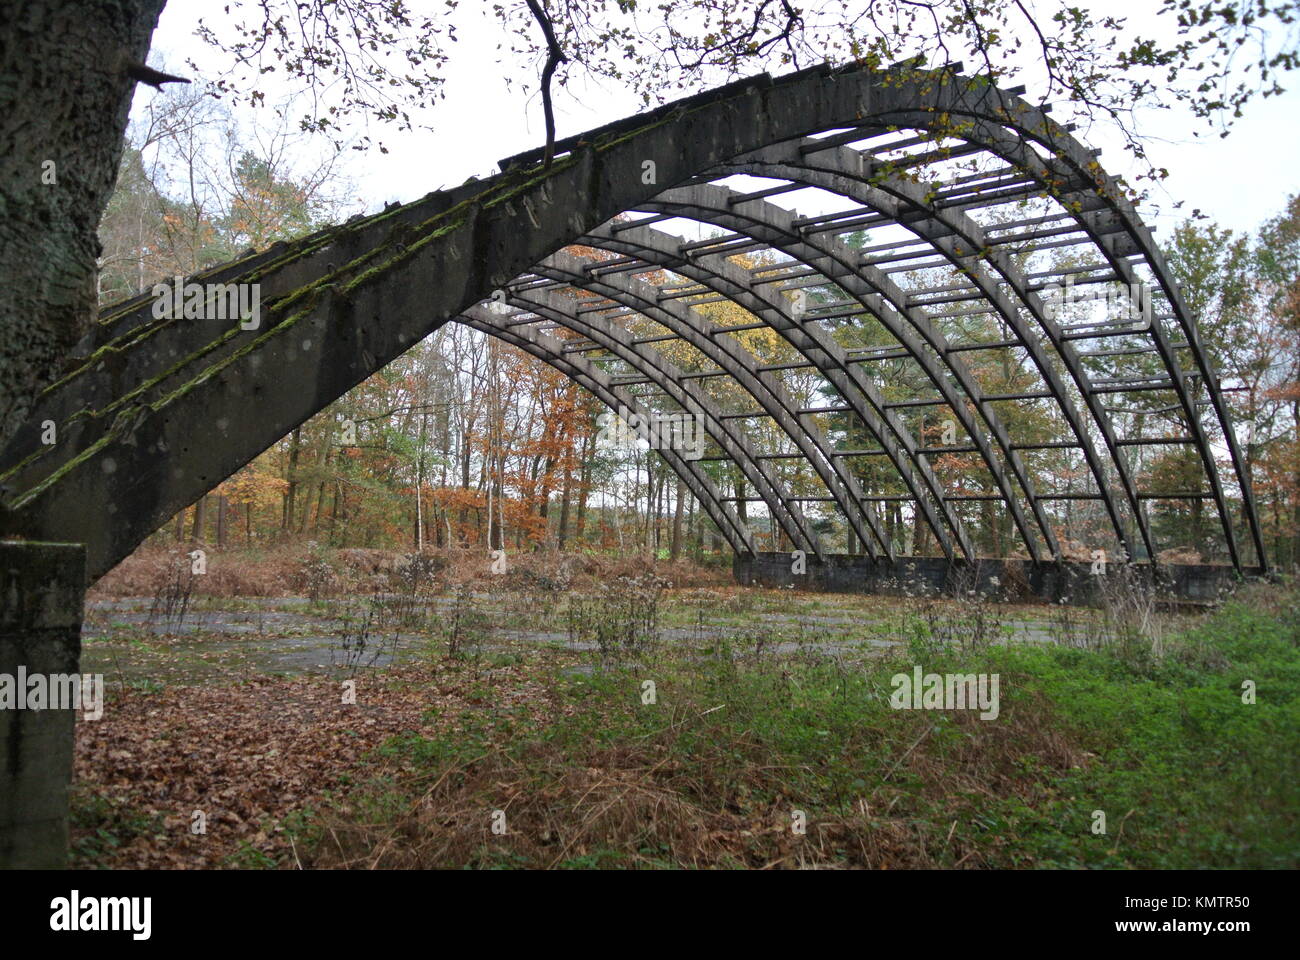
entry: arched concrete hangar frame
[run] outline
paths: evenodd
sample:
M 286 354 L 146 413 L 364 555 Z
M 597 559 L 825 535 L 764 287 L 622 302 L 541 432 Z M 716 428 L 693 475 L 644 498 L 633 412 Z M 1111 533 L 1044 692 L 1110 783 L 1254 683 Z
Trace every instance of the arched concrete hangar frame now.
M 1148 504 L 1194 500 L 1210 508 L 1218 549 L 1236 572 L 1266 567 L 1255 503 L 1216 372 L 1160 252 L 1121 187 L 1049 112 L 979 78 L 907 65 L 881 70 L 820 67 L 776 79 L 763 75 L 556 143 L 556 159 L 544 166 L 540 149 L 503 161 L 502 173 L 268 248 L 192 277 L 206 306 L 187 316 L 160 315 L 152 292 L 109 308 L 0 458 L 4 533 L 86 545 L 90 579 L 102 575 L 170 517 L 442 324 L 456 320 L 498 337 L 565 372 L 613 408 L 693 416 L 708 439 L 700 457 L 661 450 L 739 557 L 761 552 L 747 503 L 768 522 L 767 546 L 827 559 L 831 540 L 873 561 L 899 563 L 900 545 L 881 522 L 884 504 L 901 503 L 947 564 L 977 559 L 973 525 L 995 508 L 1014 534 L 1014 552 L 1035 564 L 1065 560 L 1061 511 L 1074 500 L 1098 507 L 1111 554 L 1146 560 L 1159 553 Z M 1186 447 L 1200 479 L 1193 489 L 1147 489 L 1136 466 L 1145 450 Z M 985 390 L 970 358 L 982 352 L 1005 358 L 1034 381 L 1009 393 Z M 1069 489 L 1048 489 L 1033 457 L 1066 450 L 1080 477 Z M 904 364 L 925 394 L 892 400 L 875 371 L 883 363 Z M 1052 437 L 1018 435 L 1006 405 L 1032 405 L 1059 428 Z M 254 324 L 213 305 L 242 285 L 257 284 L 261 310 Z M 782 359 L 760 357 L 745 330 L 764 330 Z M 731 460 L 739 483 L 728 494 L 709 462 Z M 943 466 L 950 456 L 966 457 L 960 483 Z M 53 421 L 59 442 L 42 443 L 43 425 Z M 875 341 L 863 346 L 851 334 L 869 327 Z M 1160 414 L 1162 431 L 1133 429 Z M 1127 307 L 1106 291 L 1127 290 Z

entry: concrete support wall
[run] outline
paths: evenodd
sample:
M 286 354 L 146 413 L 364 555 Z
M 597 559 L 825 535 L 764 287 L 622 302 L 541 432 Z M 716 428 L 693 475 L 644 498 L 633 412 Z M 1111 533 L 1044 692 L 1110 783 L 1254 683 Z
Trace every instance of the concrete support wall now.
M 1114 586 L 1121 580 L 1154 585 L 1160 599 L 1173 603 L 1206 603 L 1218 600 L 1235 588 L 1241 579 L 1232 566 L 1167 564 L 1154 569 L 1148 564 L 1134 564 L 1126 570 L 1111 564 L 1101 578 L 1093 574 L 1090 562 L 1059 561 L 1035 564 L 1019 559 L 950 562 L 941 557 L 901 557 L 892 563 L 859 556 L 827 555 L 822 562 L 808 555 L 805 573 L 795 573 L 794 554 L 765 552 L 752 556 L 737 556 L 733 562 L 733 575 L 738 583 L 826 592 L 854 592 L 893 595 L 965 594 L 970 591 L 989 598 L 1007 601 L 1038 600 L 1088 605 L 1100 602 L 1107 584 Z
M 0 868 L 45 868 L 65 866 L 68 846 L 68 792 L 71 781 L 75 711 L 0 708 Z M 73 674 L 79 671 L 80 639 L 86 578 L 86 553 L 81 545 L 0 541 L 0 681 L 16 682 L 20 666 L 27 674 Z

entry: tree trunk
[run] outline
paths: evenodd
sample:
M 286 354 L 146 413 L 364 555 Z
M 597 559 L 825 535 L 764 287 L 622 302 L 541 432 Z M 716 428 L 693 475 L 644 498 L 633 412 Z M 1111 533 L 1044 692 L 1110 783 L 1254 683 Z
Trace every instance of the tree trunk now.
M 9 440 L 27 419 L 37 392 L 54 380 L 75 349 L 96 316 L 97 258 L 102 250 L 96 233 L 115 179 L 135 83 L 126 73 L 130 64 L 143 62 L 164 0 L 87 0 L 76 4 L 32 0 L 5 4 L 0 45 L 0 185 L 0 421 L 0 446 Z
M 579 493 L 575 531 L 575 540 L 580 548 L 585 532 L 588 497 L 591 484 L 591 473 L 592 467 L 590 453 L 593 434 L 589 432 L 584 436 L 581 458 L 582 465 L 579 482 Z
M 657 471 L 654 497 L 653 528 L 654 532 L 653 541 L 653 555 L 656 559 L 661 546 L 661 522 L 666 485 L 666 467 Z
M 701 562 L 703 549 L 702 530 L 700 523 L 700 513 L 696 508 L 696 501 L 693 496 L 690 500 L 687 528 L 688 532 L 688 539 L 692 540 L 694 544 L 693 551 L 696 562 Z
M 1291 562 L 1295 564 L 1297 556 L 1300 552 L 1300 496 L 1296 496 L 1295 501 L 1291 507 Z M 1295 425 L 1296 432 L 1300 434 L 1300 401 L 1291 404 L 1291 423 Z M 1300 490 L 1300 471 L 1296 471 L 1295 489 Z M 1260 557 L 1260 563 L 1264 563 L 1264 557 Z M 1283 558 L 1278 557 L 1278 562 Z
M 550 499 L 554 478 L 555 458 L 549 455 L 545 459 L 541 474 L 541 484 L 539 494 L 538 515 L 544 522 L 541 526 L 541 539 L 534 546 L 534 550 L 539 549 L 550 541 L 550 526 L 549 517 Z
M 415 550 L 418 554 L 423 550 L 425 531 L 425 520 L 423 508 L 424 460 L 424 451 L 427 429 L 427 410 L 421 410 L 421 417 L 416 462 L 416 482 L 415 486 L 416 506 L 415 529 Z
M 217 545 L 219 549 L 225 549 L 227 541 L 227 498 L 222 494 L 217 494 L 217 528 L 216 532 L 217 540 Z
M 312 524 L 313 537 L 318 533 L 323 506 L 326 485 L 323 479 L 318 485 L 317 493 L 315 499 L 315 506 Z
M 286 479 L 288 483 L 283 526 L 286 536 L 291 536 L 295 529 L 295 512 L 296 494 L 298 485 L 298 468 L 301 446 L 300 438 L 301 428 L 297 426 L 292 432 L 290 445 L 288 466 Z
M 647 451 L 645 459 L 646 471 L 646 512 L 645 521 L 642 531 L 644 552 L 648 557 L 653 558 L 656 543 L 653 535 L 658 533 L 654 525 L 656 520 L 656 483 L 658 479 L 658 474 L 653 465 L 652 451 Z
M 470 490 L 471 470 L 471 449 L 469 432 L 468 427 L 461 435 L 461 441 L 460 445 L 461 453 L 460 465 L 461 469 L 461 490 Z M 468 508 L 463 505 L 459 512 L 458 519 L 459 526 L 463 531 L 468 519 Z
M 557 544 L 558 550 L 563 551 L 566 545 L 570 513 L 572 478 L 571 470 L 566 466 L 561 495 L 561 510 L 558 523 L 557 538 Z
M 314 497 L 309 484 L 307 485 L 298 528 L 299 534 L 304 534 L 310 520 L 313 526 L 313 532 L 319 523 L 319 513 L 322 501 L 324 484 L 322 479 L 318 484 Z M 328 462 L 331 446 L 329 433 L 325 433 L 321 440 L 320 452 L 316 459 L 314 478 L 324 477 Z M 312 519 L 312 511 L 313 499 L 315 500 L 316 519 Z
M 204 541 L 204 535 L 206 516 L 206 495 L 196 502 L 194 509 L 194 515 L 191 538 L 196 544 L 202 544 Z
M 685 496 L 685 483 L 679 475 L 676 485 L 676 493 L 670 549 L 671 561 L 677 561 L 680 551 L 684 500 Z

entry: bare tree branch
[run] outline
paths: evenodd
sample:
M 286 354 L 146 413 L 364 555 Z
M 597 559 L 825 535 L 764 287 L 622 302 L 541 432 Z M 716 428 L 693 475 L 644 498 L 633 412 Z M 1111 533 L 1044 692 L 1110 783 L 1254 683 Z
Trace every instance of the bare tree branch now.
M 540 26 L 545 38 L 548 52 L 546 62 L 541 75 L 541 89 L 547 137 L 543 165 L 549 167 L 554 157 L 555 127 L 552 97 L 550 85 L 554 73 L 559 64 L 567 60 L 557 40 L 549 14 L 543 9 L 542 0 L 526 0 L 530 11 Z

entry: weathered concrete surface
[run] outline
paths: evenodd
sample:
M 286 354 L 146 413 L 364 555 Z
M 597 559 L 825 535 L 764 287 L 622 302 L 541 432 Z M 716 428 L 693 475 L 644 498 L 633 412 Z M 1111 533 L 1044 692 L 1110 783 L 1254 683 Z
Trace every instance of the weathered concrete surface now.
M 627 211 L 664 211 L 751 236 L 758 244 L 787 251 L 852 296 L 851 309 L 876 315 L 936 386 L 981 458 L 1030 555 L 1060 557 L 1042 501 L 1060 497 L 1037 487 L 989 403 L 956 358 L 966 346 L 949 344 L 877 269 L 840 244 L 816 241 L 797 219 L 753 197 L 701 185 L 738 162 L 794 183 L 809 182 L 873 208 L 872 222 L 905 223 L 970 278 L 985 272 L 986 243 L 972 230 L 949 222 L 930 194 L 900 188 L 869 150 L 826 168 L 827 150 L 803 139 L 853 126 L 853 136 L 907 129 L 947 140 L 952 118 L 961 117 L 960 140 L 1019 171 L 1006 193 L 979 182 L 942 195 L 942 208 L 1033 195 L 1056 196 L 1073 219 L 1078 242 L 1090 245 L 1120 280 L 1132 280 L 1132 255 L 1144 256 L 1177 323 L 1134 332 L 1162 362 L 1167 377 L 1091 378 L 1060 325 L 1003 256 L 986 262 L 1000 272 L 954 298 L 992 301 L 1044 372 L 1059 358 L 1088 402 L 1110 464 L 1089 447 L 1090 426 L 1066 416 L 1088 463 L 1117 541 L 1131 556 L 1156 553 L 1139 502 L 1163 492 L 1138 490 L 1096 395 L 1153 388 L 1173 392 L 1187 416 L 1189 437 L 1206 470 L 1201 487 L 1168 495 L 1214 502 L 1228 555 L 1239 568 L 1245 565 L 1214 456 L 1173 344 L 1188 342 L 1229 452 L 1257 563 L 1265 556 L 1248 477 L 1195 324 L 1121 185 L 1101 172 L 1092 154 L 1034 105 L 975 78 L 907 66 L 882 71 L 821 66 L 776 79 L 763 75 L 562 141 L 554 163 L 543 169 L 533 153 L 504 162 L 503 173 L 341 224 L 188 278 L 197 285 L 257 287 L 263 314 L 247 328 L 207 300 L 173 317 L 147 294 L 110 308 L 0 454 L 0 535 L 86 543 L 89 576 L 101 576 L 169 518 L 433 330 L 526 276 L 544 259 Z M 678 243 L 668 252 L 634 246 L 627 256 L 687 275 L 742 305 L 749 293 L 707 265 L 707 247 Z M 829 455 L 797 443 L 851 523 L 871 516 L 851 492 L 852 472 L 823 462 Z M 825 351 L 803 324 L 790 323 L 804 335 L 786 339 L 842 391 L 854 363 L 870 362 Z M 868 434 L 877 415 L 900 442 L 890 453 L 905 482 L 911 469 L 924 478 L 927 450 L 872 405 Z M 762 499 L 797 532 L 800 499 L 766 484 Z M 1047 332 L 1055 354 L 1032 347 L 1037 330 L 1013 322 L 1022 306 Z M 1001 397 L 1066 400 L 1065 380 L 1052 374 L 1044 391 Z M 782 410 L 760 379 L 745 387 L 768 415 Z M 913 493 L 924 516 L 949 495 L 938 489 Z M 620 230 L 599 248 L 639 241 L 633 230 Z M 657 369 L 647 378 L 666 391 L 669 373 Z M 795 436 L 810 422 L 785 412 Z M 1133 445 L 1172 439 L 1126 437 Z M 57 426 L 57 441 L 46 440 L 45 425 Z M 947 149 L 922 153 L 929 164 Z M 931 522 L 941 547 L 944 526 Z
M 899 94 L 868 73 L 846 74 L 846 83 L 827 89 L 822 70 L 774 81 L 765 75 L 684 106 L 634 118 L 608 137 L 556 160 L 549 169 L 520 168 L 341 226 L 194 277 L 197 282 L 260 283 L 261 323 L 247 332 L 231 321 L 153 319 L 150 297 L 141 297 L 108 311 L 97 340 L 84 345 L 85 355 L 62 381 L 43 395 L 29 422 L 4 452 L 0 483 L 17 492 L 0 512 L 0 529 L 12 535 L 86 542 L 91 579 L 104 574 L 157 527 L 302 422 L 450 319 L 581 234 L 723 157 L 834 124 L 861 109 L 862 97 L 893 98 Z M 42 447 L 38 427 L 47 418 L 59 427 L 58 443 Z M 656 183 L 643 182 L 643 162 L 657 163 Z
M 71 710 L 0 709 L 0 868 L 47 868 L 65 866 L 68 846 L 68 791 L 72 770 L 75 712 Z M 0 541 L 0 675 L 16 678 L 20 666 L 29 674 L 73 674 L 78 671 L 86 568 L 85 551 L 82 545 Z
M 816 591 L 922 596 L 973 592 L 979 596 L 1010 601 L 1035 599 L 1084 605 L 1100 603 L 1106 585 L 1117 586 L 1121 573 L 1117 565 L 1109 565 L 1104 576 L 1095 575 L 1089 562 L 1047 561 L 1036 564 L 1017 559 L 983 559 L 970 563 L 938 557 L 901 557 L 894 561 L 877 561 L 861 556 L 832 555 L 819 562 L 814 556 L 805 557 L 806 573 L 796 574 L 793 554 L 766 552 L 751 556 L 737 556 L 733 563 L 733 575 L 738 583 Z M 1134 564 L 1128 570 L 1137 583 L 1154 585 L 1157 597 L 1163 601 L 1207 603 L 1221 599 L 1241 582 L 1241 575 L 1230 565 Z M 1259 570 L 1247 570 L 1245 575 L 1260 575 Z

